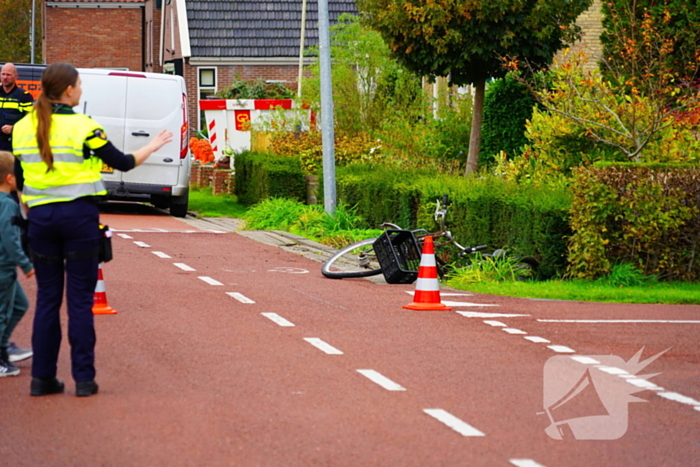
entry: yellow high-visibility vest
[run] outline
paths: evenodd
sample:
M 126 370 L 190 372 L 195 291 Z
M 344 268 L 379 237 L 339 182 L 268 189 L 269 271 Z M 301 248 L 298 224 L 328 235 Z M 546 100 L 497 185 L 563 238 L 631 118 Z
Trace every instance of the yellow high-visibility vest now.
M 50 144 L 54 159 L 53 170 L 48 171 L 48 166 L 42 161 L 36 139 L 37 117 L 33 110 L 13 127 L 13 154 L 20 160 L 24 175 L 24 186 L 22 190 L 22 199 L 29 207 L 56 202 L 71 201 L 80 197 L 106 195 L 107 191 L 104 186 L 101 175 L 102 161 L 94 156 L 86 158 L 85 149 L 93 150 L 103 146 L 108 142 L 101 126 L 88 116 L 70 112 L 53 114 L 50 132 Z

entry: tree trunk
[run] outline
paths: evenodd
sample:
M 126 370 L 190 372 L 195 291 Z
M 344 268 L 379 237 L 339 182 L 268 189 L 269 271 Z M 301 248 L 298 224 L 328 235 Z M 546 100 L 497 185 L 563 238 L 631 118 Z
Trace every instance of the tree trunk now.
M 480 146 L 481 132 L 483 112 L 483 108 L 485 89 L 485 78 L 474 83 L 475 90 L 472 113 L 472 121 L 468 156 L 465 171 L 465 176 L 477 171 Z

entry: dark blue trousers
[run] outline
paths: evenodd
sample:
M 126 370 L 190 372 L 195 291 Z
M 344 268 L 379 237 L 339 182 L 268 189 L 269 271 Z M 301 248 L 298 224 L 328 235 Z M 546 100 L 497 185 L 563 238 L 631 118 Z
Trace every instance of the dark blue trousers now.
M 97 278 L 98 258 L 79 254 L 97 250 L 99 243 L 99 212 L 97 206 L 88 197 L 69 202 L 61 202 L 32 207 L 29 211 L 29 227 L 28 234 L 30 246 L 36 255 L 34 261 L 38 289 L 32 339 L 33 354 L 32 377 L 51 378 L 56 376 L 58 358 L 62 335 L 59 313 L 65 288 L 68 313 L 68 336 L 71 349 L 72 375 L 75 381 L 91 381 L 95 379 L 94 350 L 96 339 L 92 309 Z M 76 256 L 80 259 L 70 259 Z

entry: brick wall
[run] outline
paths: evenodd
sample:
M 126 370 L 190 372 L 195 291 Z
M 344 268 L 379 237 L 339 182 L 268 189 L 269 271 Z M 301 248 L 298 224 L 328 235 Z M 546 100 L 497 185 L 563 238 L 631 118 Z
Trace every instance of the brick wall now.
M 177 14 L 177 7 L 174 1 L 169 3 L 163 2 L 162 13 L 164 16 L 163 26 L 164 30 L 163 38 L 164 44 L 164 61 L 170 61 L 183 58 L 180 43 L 180 39 L 179 18 Z
M 592 6 L 578 17 L 577 23 L 582 29 L 582 39 L 571 47 L 572 53 L 585 52 L 588 60 L 584 65 L 584 69 L 593 69 L 597 67 L 597 63 L 602 55 L 602 46 L 600 40 L 600 36 L 603 32 L 601 4 L 601 0 L 594 0 Z M 562 58 L 558 55 L 558 59 Z
M 143 71 L 143 33 L 142 29 L 143 13 L 141 8 L 114 9 L 110 8 L 61 8 L 45 7 L 45 33 L 43 55 L 46 63 L 67 62 L 77 67 L 124 67 L 134 71 Z
M 160 55 L 159 50 L 160 40 L 161 18 L 162 11 L 154 8 L 154 0 L 146 0 L 145 5 L 145 21 L 144 42 L 146 48 L 150 42 L 151 53 L 144 57 L 145 71 L 150 72 L 162 73 L 163 68 L 160 64 Z M 150 41 L 148 36 L 149 30 L 151 33 Z

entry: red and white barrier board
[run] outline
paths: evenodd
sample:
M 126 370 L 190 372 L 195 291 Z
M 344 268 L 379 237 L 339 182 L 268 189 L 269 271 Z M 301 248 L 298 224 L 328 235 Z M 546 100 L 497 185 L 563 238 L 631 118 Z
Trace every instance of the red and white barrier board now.
M 281 110 L 292 122 L 300 116 L 293 110 L 294 102 L 290 99 L 257 99 L 253 100 L 243 99 L 208 99 L 199 101 L 199 107 L 204 112 L 210 141 L 216 161 L 224 156 L 223 150 L 228 146 L 237 153 L 251 149 L 251 128 L 255 128 L 256 124 L 267 124 L 266 129 L 275 129 L 274 120 Z M 306 123 L 302 125 L 302 130 L 308 130 L 309 112 L 307 111 L 304 119 Z

